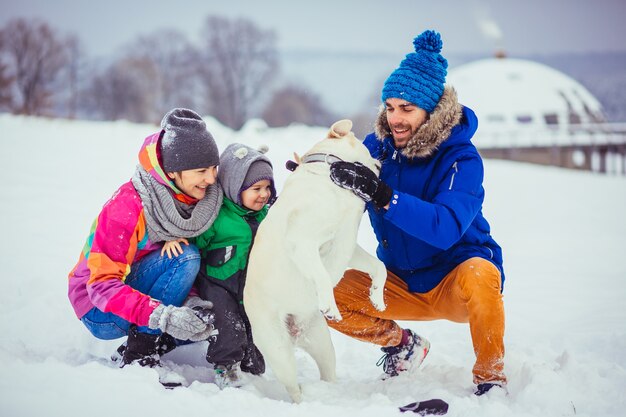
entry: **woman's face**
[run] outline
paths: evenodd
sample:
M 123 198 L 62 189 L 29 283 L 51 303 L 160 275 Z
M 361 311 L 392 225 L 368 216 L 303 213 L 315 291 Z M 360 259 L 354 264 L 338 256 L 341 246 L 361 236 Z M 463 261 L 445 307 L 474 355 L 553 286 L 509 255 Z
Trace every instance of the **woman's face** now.
M 168 177 L 172 179 L 178 188 L 187 195 L 199 200 L 205 197 L 207 187 L 216 183 L 217 175 L 217 166 L 209 166 L 209 167 L 183 171 L 179 172 L 167 173 Z
M 241 197 L 242 206 L 251 210 L 258 211 L 262 209 L 269 200 L 271 196 L 271 185 L 270 181 L 265 179 L 257 182 L 242 192 L 241 193 Z

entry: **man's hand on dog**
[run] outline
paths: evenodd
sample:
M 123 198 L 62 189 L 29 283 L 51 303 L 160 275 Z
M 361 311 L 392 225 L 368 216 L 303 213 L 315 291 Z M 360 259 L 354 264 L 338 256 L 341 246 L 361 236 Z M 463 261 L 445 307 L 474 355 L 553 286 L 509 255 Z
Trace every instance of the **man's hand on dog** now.
M 356 195 L 366 202 L 372 201 L 378 208 L 383 208 L 389 204 L 393 191 L 389 186 L 379 179 L 377 175 L 371 170 L 359 162 L 353 162 L 339 161 L 330 165 L 330 178 L 334 183 L 343 188 L 350 190 Z

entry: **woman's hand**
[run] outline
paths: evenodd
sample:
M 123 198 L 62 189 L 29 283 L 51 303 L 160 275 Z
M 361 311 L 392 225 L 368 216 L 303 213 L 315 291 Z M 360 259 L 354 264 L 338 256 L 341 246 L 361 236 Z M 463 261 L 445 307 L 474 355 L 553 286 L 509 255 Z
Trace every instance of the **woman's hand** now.
M 161 253 L 162 257 L 166 252 L 169 259 L 172 259 L 172 255 L 176 257 L 184 252 L 180 244 L 180 243 L 184 243 L 185 245 L 189 245 L 188 240 L 184 238 L 180 238 L 175 240 L 165 242 L 162 248 Z

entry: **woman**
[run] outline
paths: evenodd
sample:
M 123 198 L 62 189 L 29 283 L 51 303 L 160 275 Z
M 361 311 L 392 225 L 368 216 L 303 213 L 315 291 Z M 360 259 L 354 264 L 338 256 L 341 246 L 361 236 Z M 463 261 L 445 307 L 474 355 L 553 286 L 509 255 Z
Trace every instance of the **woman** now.
M 161 256 L 162 242 L 182 237 L 195 237 L 208 229 L 216 218 L 222 202 L 222 192 L 216 182 L 219 153 L 215 142 L 199 115 L 188 109 L 176 108 L 166 114 L 161 123 L 161 131 L 147 137 L 139 153 L 139 164 L 132 179 L 121 186 L 104 206 L 92 226 L 91 231 L 77 264 L 69 275 L 69 297 L 77 316 L 95 337 L 108 340 L 128 336 L 126 343 L 118 351 L 122 356 L 122 365 L 133 363 L 152 367 L 160 364 L 159 356 L 175 347 L 175 339 L 197 341 L 207 339 L 212 329 L 206 310 L 211 304 L 196 297 L 187 297 L 199 270 L 200 258 L 197 248 L 191 245 L 185 247 L 182 255 L 171 259 Z

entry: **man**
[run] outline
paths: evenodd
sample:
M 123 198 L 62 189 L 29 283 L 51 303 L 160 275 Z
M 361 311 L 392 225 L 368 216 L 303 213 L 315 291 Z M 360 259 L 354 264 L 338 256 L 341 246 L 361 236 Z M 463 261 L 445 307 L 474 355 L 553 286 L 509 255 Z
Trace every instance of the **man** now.
M 378 242 L 377 255 L 389 271 L 385 291 L 386 311 L 377 311 L 369 301 L 369 276 L 357 270 L 348 270 L 335 289 L 335 296 L 343 321 L 328 323 L 331 327 L 354 338 L 380 345 L 385 355 L 381 360 L 387 378 L 418 367 L 428 353 L 430 343 L 409 329 L 403 329 L 393 320 L 426 320 L 445 319 L 457 322 L 469 322 L 476 360 L 473 370 L 473 380 L 477 387 L 475 394 L 482 395 L 495 386 L 504 387 L 507 381 L 503 371 L 504 343 L 504 310 L 501 292 L 504 279 L 501 248 L 490 236 L 490 227 L 481 210 L 484 197 L 482 159 L 471 141 L 478 121 L 472 110 L 459 104 L 454 89 L 444 86 L 448 63 L 440 54 L 442 42 L 438 32 L 426 31 L 414 39 L 415 53 L 409 53 L 385 82 L 382 92 L 383 107 L 377 119 L 374 133 L 367 136 L 364 142 L 373 156 L 381 161 L 380 177 L 359 163 L 337 162 L 331 166 L 331 177 L 336 184 L 352 191 L 366 201 L 368 213 Z

